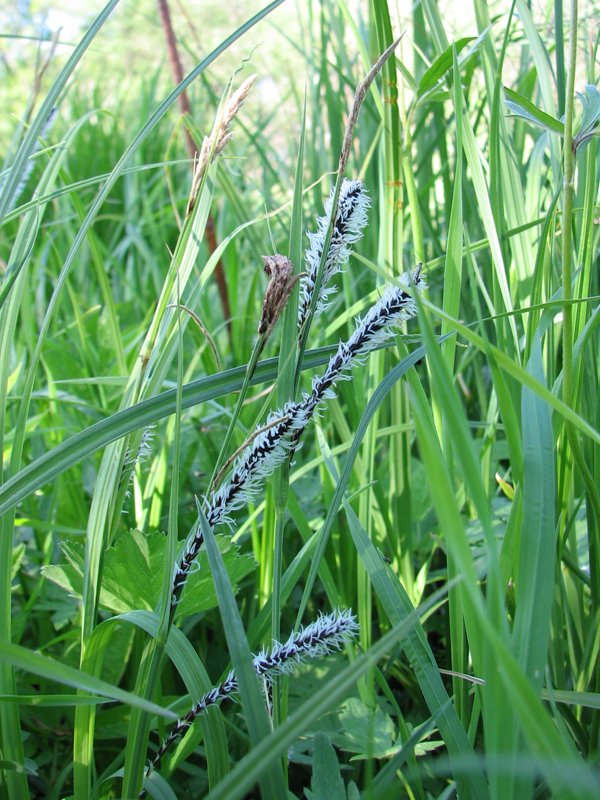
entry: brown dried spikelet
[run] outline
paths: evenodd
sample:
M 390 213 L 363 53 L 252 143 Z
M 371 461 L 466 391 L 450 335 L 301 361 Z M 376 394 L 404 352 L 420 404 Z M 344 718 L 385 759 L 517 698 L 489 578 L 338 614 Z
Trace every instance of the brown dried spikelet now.
M 252 88 L 257 75 L 253 74 L 243 82 L 236 92 L 227 100 L 221 116 L 216 122 L 210 135 L 204 139 L 194 172 L 186 214 L 189 215 L 194 208 L 199 190 L 205 173 L 209 166 L 229 142 L 233 135 L 229 129 L 230 125 L 240 109 Z
M 338 167 L 338 174 L 342 175 L 346 168 L 350 154 L 355 126 L 362 106 L 367 93 L 374 79 L 381 70 L 385 63 L 395 50 L 399 43 L 402 37 L 399 37 L 387 48 L 372 67 L 361 83 L 357 87 L 345 129 L 343 142 Z
M 263 256 L 264 262 L 264 270 L 269 279 L 264 298 L 261 317 L 258 329 L 258 334 L 265 334 L 265 343 L 287 302 L 295 283 L 300 276 L 293 276 L 293 266 L 287 257 L 279 254 L 275 254 L 271 256 Z

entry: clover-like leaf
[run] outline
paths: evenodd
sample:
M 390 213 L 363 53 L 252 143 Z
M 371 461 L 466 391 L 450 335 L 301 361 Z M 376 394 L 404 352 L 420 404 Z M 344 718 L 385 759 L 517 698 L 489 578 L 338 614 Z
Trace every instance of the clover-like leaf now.
M 159 531 L 147 534 L 132 530 L 119 537 L 107 551 L 99 600 L 100 607 L 117 614 L 136 609 L 154 610 L 158 604 L 162 583 L 162 575 L 165 564 L 167 537 Z M 201 552 L 198 559 L 198 569 L 191 573 L 177 610 L 177 616 L 185 616 L 215 607 L 217 602 L 213 583 L 205 552 Z M 64 563 L 46 567 L 44 571 L 47 578 L 60 586 L 74 596 L 81 598 L 83 589 L 84 549 L 83 543 L 63 543 Z M 252 556 L 240 554 L 239 549 L 228 536 L 218 536 L 217 540 L 232 586 L 236 589 L 240 580 L 255 568 L 256 562 Z

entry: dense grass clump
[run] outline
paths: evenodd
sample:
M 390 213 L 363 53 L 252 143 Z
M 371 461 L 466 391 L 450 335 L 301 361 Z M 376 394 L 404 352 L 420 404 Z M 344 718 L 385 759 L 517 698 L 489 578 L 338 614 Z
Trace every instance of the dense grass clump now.
M 185 8 L 161 2 L 118 14 L 111 0 L 74 45 L 12 38 L 2 68 L 12 114 L 0 126 L 4 163 L 0 179 L 0 408 L 3 463 L 0 487 L 0 793 L 7 798 L 362 798 L 596 798 L 600 792 L 600 477 L 598 189 L 598 32 L 591 4 L 489 4 L 475 0 L 462 20 L 423 0 L 401 19 L 393 3 L 271 3 L 236 24 L 215 16 L 203 42 Z M 14 35 L 37 33 L 20 21 L 6 19 Z

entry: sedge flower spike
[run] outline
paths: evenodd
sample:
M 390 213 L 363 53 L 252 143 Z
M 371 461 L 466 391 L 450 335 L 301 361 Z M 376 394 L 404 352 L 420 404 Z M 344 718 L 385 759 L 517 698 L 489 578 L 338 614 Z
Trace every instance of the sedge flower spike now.
M 313 658 L 326 655 L 341 648 L 355 637 L 359 629 L 355 617 L 350 609 L 340 611 L 336 610 L 329 614 L 322 614 L 311 624 L 297 632 L 291 634 L 285 643 L 274 642 L 271 648 L 265 648 L 253 658 L 253 667 L 258 676 L 270 682 L 275 675 L 290 672 L 307 658 Z M 170 747 L 184 736 L 192 725 L 195 719 L 209 707 L 233 696 L 239 690 L 235 672 L 231 670 L 224 681 L 207 692 L 199 699 L 185 716 L 178 720 L 170 734 L 164 739 L 149 767 L 146 776 L 160 767 L 163 756 Z
M 421 264 L 411 275 L 404 273 L 398 280 L 399 286 L 388 285 L 384 290 L 379 300 L 362 319 L 357 318 L 354 332 L 348 341 L 339 343 L 336 353 L 332 356 L 324 373 L 313 378 L 311 393 L 304 396 L 299 404 L 302 414 L 306 420 L 310 419 L 319 405 L 325 400 L 334 397 L 333 388 L 337 381 L 349 378 L 349 370 L 371 351 L 394 335 L 393 327 L 408 319 L 416 314 L 416 304 L 407 291 L 411 284 L 416 291 L 421 292 L 427 287 L 421 273 Z M 294 450 L 304 428 L 298 426 L 292 435 L 292 451 Z
M 231 523 L 231 514 L 249 501 L 254 498 L 263 481 L 284 461 L 291 447 L 289 435 L 297 429 L 306 425 L 305 414 L 300 413 L 296 403 L 288 403 L 280 410 L 270 414 L 266 426 L 251 442 L 234 462 L 230 475 L 218 490 L 212 492 L 203 505 L 204 514 L 209 525 L 213 528 L 222 523 Z M 176 605 L 180 597 L 190 570 L 199 552 L 203 542 L 203 533 L 198 525 L 193 531 L 186 544 L 182 558 L 175 568 L 171 601 L 172 605 Z
M 207 522 L 212 528 L 223 523 L 232 523 L 231 514 L 255 497 L 263 481 L 296 450 L 301 436 L 315 412 L 322 402 L 334 396 L 333 389 L 338 380 L 348 379 L 351 368 L 373 349 L 394 335 L 393 327 L 415 315 L 417 306 L 407 290 L 411 285 L 414 290 L 421 292 L 426 286 L 419 266 L 411 276 L 407 272 L 399 278 L 398 285 L 386 287 L 378 301 L 362 319 L 357 319 L 354 332 L 346 342 L 340 342 L 324 373 L 313 378 L 312 390 L 297 402 L 288 402 L 283 408 L 271 413 L 267 422 L 235 461 L 228 479 L 205 500 L 203 509 Z M 175 567 L 171 602 L 174 607 L 179 600 L 189 573 L 203 544 L 202 528 L 198 525 L 192 532 L 185 546 L 182 556 Z
M 316 314 L 327 308 L 329 295 L 337 290 L 329 284 L 332 278 L 348 262 L 351 252 L 351 245 L 357 242 L 362 236 L 363 228 L 367 225 L 370 202 L 363 185 L 360 181 L 344 179 L 341 186 L 337 210 L 333 225 L 331 238 L 324 264 L 316 305 Z M 325 216 L 317 218 L 317 232 L 308 233 L 310 245 L 306 253 L 307 274 L 302 283 L 298 314 L 298 328 L 300 332 L 306 321 L 315 291 L 327 233 L 330 226 L 334 193 L 334 188 L 325 204 Z

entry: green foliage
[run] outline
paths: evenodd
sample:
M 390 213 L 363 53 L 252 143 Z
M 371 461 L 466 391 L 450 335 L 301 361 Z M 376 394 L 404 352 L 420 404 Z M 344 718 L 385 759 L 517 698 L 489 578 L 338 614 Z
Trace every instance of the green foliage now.
M 239 9 L 206 4 L 189 16 L 169 2 L 185 78 L 175 89 L 153 2 L 118 7 L 111 0 L 74 46 L 62 44 L 45 66 L 49 44 L 35 14 L 7 18 L 7 30 L 33 39 L 9 39 L 0 69 L 9 104 L 0 132 L 4 166 L 0 178 L 0 682 L 1 795 L 10 799 L 136 797 L 142 787 L 154 798 L 419 798 L 596 798 L 600 792 L 600 319 L 597 35 L 584 5 L 509 3 L 475 1 L 464 12 L 444 14 L 435 0 L 421 0 L 401 19 L 389 1 L 289 4 L 277 0 L 247 19 Z M 217 531 L 202 528 L 205 541 L 176 608 L 170 603 L 174 563 L 194 532 L 218 465 L 241 451 L 271 411 L 300 396 L 390 281 L 422 260 L 429 289 L 405 330 L 354 369 L 304 433 L 302 447 Z M 298 286 L 263 351 L 256 333 L 264 294 L 263 253 L 287 254 L 299 274 L 308 238 L 334 182 L 351 97 L 362 78 L 399 32 L 404 34 L 396 53 L 370 87 L 356 124 L 346 176 L 363 180 L 371 198 L 370 220 L 325 313 L 315 317 L 299 349 L 296 325 Z M 352 608 L 360 625 L 359 639 L 338 653 L 260 682 L 251 656 L 334 608 Z M 233 92 L 251 72 L 258 73 L 254 89 L 230 125 L 234 138 L 205 173 L 192 213 L 187 213 L 192 164 L 183 129 L 188 126 L 198 151 Z M 147 767 L 174 725 L 234 667 L 239 694 L 199 714 L 148 776 Z M 176 105 L 185 90 L 192 112 L 182 118 Z M 224 314 L 220 270 L 231 318 Z
M 153 610 L 159 601 L 167 552 L 167 537 L 159 532 L 144 533 L 133 530 L 120 534 L 105 554 L 102 585 L 99 598 L 99 607 L 114 614 L 120 614 L 137 609 Z M 206 554 L 202 552 L 198 560 L 198 569 L 191 575 L 177 610 L 178 616 L 185 617 L 214 608 L 218 603 Z M 66 543 L 62 545 L 65 563 L 47 566 L 43 571 L 44 575 L 76 598 L 81 599 L 83 590 L 84 548 L 79 542 Z M 229 537 L 219 536 L 218 540 L 230 584 L 235 591 L 243 578 L 254 570 L 257 564 L 251 554 L 241 554 L 239 547 L 232 544 Z

